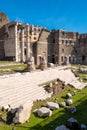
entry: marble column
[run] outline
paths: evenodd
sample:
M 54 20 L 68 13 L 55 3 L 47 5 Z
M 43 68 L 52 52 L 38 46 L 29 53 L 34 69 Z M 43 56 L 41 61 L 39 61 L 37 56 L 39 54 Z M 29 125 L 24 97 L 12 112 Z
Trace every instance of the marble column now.
M 19 61 L 18 56 L 18 42 L 17 31 L 17 27 L 18 25 L 16 23 L 15 28 L 15 40 L 14 38 L 15 44 L 15 59 L 17 63 Z
M 29 60 L 30 56 L 30 43 L 29 30 L 29 25 L 27 25 L 27 37 L 26 41 L 27 39 L 26 43 L 27 41 L 26 46 L 27 51 L 25 52 L 27 52 L 26 56 L 27 62 Z
M 24 29 L 22 27 L 21 36 L 21 61 L 24 62 L 25 61 L 24 50 Z

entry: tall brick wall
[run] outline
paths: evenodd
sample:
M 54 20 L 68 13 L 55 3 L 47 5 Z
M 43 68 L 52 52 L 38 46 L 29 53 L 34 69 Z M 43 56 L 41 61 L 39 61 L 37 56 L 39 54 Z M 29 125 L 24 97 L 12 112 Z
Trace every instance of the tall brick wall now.
M 0 12 L 0 28 L 4 25 L 10 22 L 8 17 L 2 12 Z
M 46 30 L 42 30 L 41 35 L 37 43 L 36 42 L 37 46 L 37 49 L 36 47 L 37 53 L 37 63 L 39 66 L 40 62 L 41 57 L 45 57 L 47 62 L 48 60 L 48 38 L 50 34 L 50 32 Z

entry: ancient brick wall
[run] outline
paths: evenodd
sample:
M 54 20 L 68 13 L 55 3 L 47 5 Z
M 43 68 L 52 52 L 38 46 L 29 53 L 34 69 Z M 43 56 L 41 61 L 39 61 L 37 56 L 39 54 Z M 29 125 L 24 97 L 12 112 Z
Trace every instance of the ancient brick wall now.
M 2 12 L 0 12 L 0 28 L 4 25 L 10 22 L 8 17 Z
M 87 64 L 87 34 L 79 34 L 78 39 L 78 41 L 76 47 L 76 60 L 78 64 Z
M 37 53 L 36 52 L 37 56 L 37 63 L 39 66 L 41 58 L 41 57 L 45 57 L 46 61 L 48 61 L 48 38 L 50 34 L 50 32 L 46 30 L 42 30 L 40 37 L 37 43 L 36 42 L 37 46 L 37 49 L 36 47 Z
M 64 30 L 60 30 L 56 32 L 56 36 L 55 40 L 56 38 L 56 43 L 58 43 L 59 47 L 58 49 L 59 53 L 58 51 L 59 55 L 59 59 L 58 63 L 61 64 L 65 64 L 65 63 L 67 59 L 67 63 L 71 63 L 76 62 L 76 59 L 74 55 L 74 47 L 77 42 L 77 33 L 62 31 Z
M 6 39 L 5 40 L 4 45 L 5 53 L 5 57 L 15 57 L 15 39 L 14 41 L 15 37 L 14 39 L 15 34 L 15 30 L 14 26 L 10 26 L 12 27 L 8 26 L 8 35 Z

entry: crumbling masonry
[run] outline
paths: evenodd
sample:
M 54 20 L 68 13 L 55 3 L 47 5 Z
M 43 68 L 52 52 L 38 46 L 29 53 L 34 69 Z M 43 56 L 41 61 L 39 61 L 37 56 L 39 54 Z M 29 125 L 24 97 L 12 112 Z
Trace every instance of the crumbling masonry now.
M 9 20 L 6 15 L 1 12 L 0 13 L 0 60 L 14 60 L 17 62 L 27 62 L 30 57 L 34 55 L 35 63 L 39 65 L 43 57 L 46 61 L 46 64 L 50 63 L 59 64 L 70 64 L 68 63 L 77 64 L 87 64 L 87 34 L 80 34 L 77 32 L 68 32 L 64 30 L 54 30 L 50 31 L 44 28 L 41 28 L 37 26 L 31 26 L 28 24 L 24 24 L 17 22 L 9 22 Z

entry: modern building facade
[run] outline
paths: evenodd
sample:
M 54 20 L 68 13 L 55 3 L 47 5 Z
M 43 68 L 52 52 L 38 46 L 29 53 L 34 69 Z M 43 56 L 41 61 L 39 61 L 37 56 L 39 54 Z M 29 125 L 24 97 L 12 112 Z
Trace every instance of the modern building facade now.
M 32 25 L 19 23 L 20 22 L 10 22 L 7 17 L 6 15 L 0 15 L 1 20 L 2 18 L 0 25 L 0 59 L 3 60 L 14 60 L 17 62 L 27 62 L 30 56 L 34 56 L 35 60 L 35 64 L 37 64 L 39 65 L 42 58 L 45 57 L 47 65 L 48 63 L 61 64 L 70 64 L 68 63 L 77 64 L 87 64 L 87 34 L 80 34 L 77 32 L 68 32 L 64 30 L 51 30 L 51 31 L 44 28 Z M 3 14 L 2 11 L 1 14 Z

